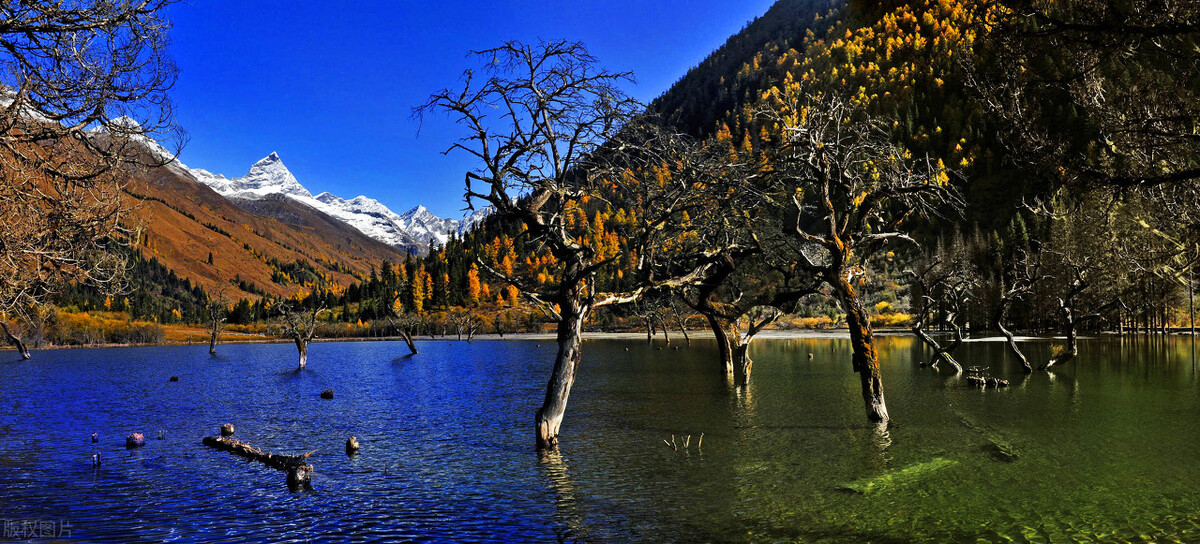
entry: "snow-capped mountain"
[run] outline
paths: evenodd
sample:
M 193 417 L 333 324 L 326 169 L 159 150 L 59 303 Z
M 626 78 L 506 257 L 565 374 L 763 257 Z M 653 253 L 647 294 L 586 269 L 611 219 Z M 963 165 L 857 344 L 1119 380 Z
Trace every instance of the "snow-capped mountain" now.
M 201 169 L 194 169 L 178 164 L 198 181 L 207 185 L 218 193 L 233 200 L 261 200 L 272 195 L 283 195 L 320 211 L 355 228 L 370 237 L 396 247 L 427 246 L 432 243 L 445 244 L 451 234 L 463 235 L 487 215 L 487 210 L 480 210 L 460 220 L 439 218 L 420 205 L 403 214 L 397 214 L 377 200 L 361 195 L 349 200 L 324 192 L 314 197 L 287 168 L 277 153 L 273 152 L 254 164 L 247 175 L 233 179 Z

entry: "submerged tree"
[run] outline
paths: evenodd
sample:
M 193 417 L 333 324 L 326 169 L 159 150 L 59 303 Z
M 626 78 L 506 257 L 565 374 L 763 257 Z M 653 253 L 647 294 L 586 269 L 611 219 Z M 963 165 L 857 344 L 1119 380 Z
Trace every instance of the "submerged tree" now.
M 222 289 L 216 299 L 209 299 L 206 309 L 208 314 L 208 320 L 210 336 L 210 355 L 216 355 L 216 347 L 219 342 L 226 321 L 228 317 L 228 302 L 224 294 L 226 290 Z
M 298 369 L 304 369 L 307 362 L 308 346 L 315 336 L 319 314 L 324 310 L 323 306 L 313 309 L 295 308 L 289 305 L 285 304 L 281 306 L 282 316 L 279 324 L 281 335 L 292 340 L 298 349 Z
M 914 313 L 911 330 L 922 342 L 933 350 L 929 365 L 935 367 L 942 362 L 949 364 L 957 373 L 961 373 L 962 367 L 952 354 L 963 342 L 962 320 L 963 310 L 976 284 L 968 264 L 963 259 L 948 255 L 943 249 L 940 256 L 927 263 L 920 263 L 910 272 Z M 950 329 L 952 336 L 949 342 L 944 344 L 933 337 L 928 330 L 930 326 L 942 326 Z
M 481 71 L 466 70 L 460 89 L 437 91 L 416 113 L 449 112 L 468 134 L 448 150 L 465 152 L 479 161 L 479 168 L 467 173 L 465 195 L 469 209 L 478 200 L 492 207 L 497 215 L 521 223 L 525 247 L 538 248 L 541 276 L 522 278 L 482 261 L 479 265 L 504 282 L 516 287 L 525 298 L 557 322 L 558 350 L 542 406 L 535 415 L 536 449 L 556 449 L 562 420 L 580 359 L 582 325 L 595 308 L 634 301 L 649 291 L 687 282 L 686 278 L 661 279 L 650 272 L 654 240 L 686 204 L 681 195 L 693 189 L 683 178 L 661 177 L 662 184 L 639 186 L 653 197 L 636 203 L 637 225 L 627 238 L 637 256 L 637 268 L 645 272 L 637 288 L 621 293 L 601 293 L 596 275 L 614 266 L 621 256 L 610 245 L 594 243 L 591 231 L 601 228 L 588 218 L 587 202 L 623 189 L 622 185 L 634 183 L 652 167 L 636 168 L 632 163 L 651 159 L 669 146 L 670 135 L 660 134 L 664 140 L 650 143 L 628 126 L 639 106 L 617 87 L 631 76 L 603 70 L 582 44 L 564 41 L 544 41 L 532 46 L 515 41 L 475 54 L 484 62 Z M 629 151 L 637 160 L 616 159 Z M 613 139 L 623 133 L 631 139 L 623 143 Z M 673 165 L 660 159 L 655 165 Z
M 915 243 L 908 233 L 915 223 L 935 213 L 956 213 L 961 204 L 942 162 L 915 158 L 891 140 L 888 121 L 867 117 L 853 105 L 836 97 L 805 97 L 796 83 L 783 90 L 773 89 L 766 97 L 758 116 L 765 124 L 778 127 L 783 141 L 774 158 L 773 190 L 765 194 L 765 201 L 773 210 L 763 236 L 777 231 L 775 251 L 790 255 L 797 268 L 820 279 L 828 286 L 846 314 L 853 352 L 852 369 L 859 374 L 867 418 L 875 422 L 889 420 L 870 317 L 859 292 L 867 280 L 869 259 L 894 243 Z
M 123 228 L 126 218 L 120 192 L 130 178 L 123 167 L 160 163 L 172 157 L 148 149 L 146 139 L 173 135 L 172 111 L 166 93 L 175 81 L 176 68 L 166 55 L 168 23 L 160 17 L 161 10 L 174 0 L 126 0 L 115 2 L 9 2 L 0 11 L 0 238 L 0 324 L 10 319 L 28 323 L 32 312 L 63 284 L 74 280 L 118 292 L 124 286 L 125 254 L 119 247 L 137 239 Z M 15 346 L 22 344 L 11 329 L 6 335 Z

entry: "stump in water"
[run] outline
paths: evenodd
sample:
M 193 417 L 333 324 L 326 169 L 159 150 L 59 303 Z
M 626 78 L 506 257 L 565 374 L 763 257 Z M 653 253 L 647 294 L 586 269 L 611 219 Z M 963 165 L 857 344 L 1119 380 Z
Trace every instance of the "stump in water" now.
M 234 428 L 233 424 L 228 423 L 221 426 L 220 431 L 222 437 L 231 437 L 234 433 Z
M 132 433 L 126 437 L 126 449 L 132 449 L 144 446 L 145 442 L 144 437 L 142 433 Z
M 357 454 L 360 448 L 358 439 L 354 435 L 348 438 L 345 446 L 347 455 L 353 455 Z
M 203 444 L 210 447 L 260 462 L 270 467 L 287 472 L 287 483 L 290 490 L 297 491 L 304 489 L 311 489 L 310 480 L 314 467 L 306 463 L 307 458 L 313 454 L 315 450 L 301 455 L 293 456 L 268 453 L 244 443 L 228 437 L 219 437 L 211 436 L 203 438 Z
M 334 398 L 334 393 L 333 389 L 326 389 L 320 393 L 320 398 L 330 400 Z

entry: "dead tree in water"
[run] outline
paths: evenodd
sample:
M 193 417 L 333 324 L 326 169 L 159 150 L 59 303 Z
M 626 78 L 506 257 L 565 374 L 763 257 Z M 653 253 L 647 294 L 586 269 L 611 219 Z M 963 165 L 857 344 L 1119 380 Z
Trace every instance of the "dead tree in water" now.
M 681 173 L 684 161 L 666 155 L 690 140 L 663 130 L 655 134 L 628 126 L 642 107 L 620 89 L 631 75 L 604 70 L 582 44 L 565 41 L 542 41 L 534 46 L 514 41 L 475 54 L 482 61 L 480 69 L 465 71 L 460 88 L 436 91 L 417 114 L 449 113 L 467 134 L 448 149 L 465 152 L 478 160 L 478 167 L 465 175 L 465 197 L 469 209 L 480 200 L 491 206 L 497 215 L 521 222 L 528 245 L 556 263 L 547 281 L 526 281 L 515 276 L 532 276 L 525 270 L 509 272 L 481 259 L 478 265 L 503 282 L 516 287 L 524 298 L 556 322 L 558 349 L 542 405 L 535 414 L 536 448 L 540 451 L 556 449 L 567 402 L 581 357 L 583 325 L 593 310 L 604 306 L 631 303 L 650 291 L 689 281 L 687 272 L 664 280 L 650 272 L 657 249 L 691 203 L 687 198 L 698 182 Z M 645 191 L 634 214 L 640 222 L 627 233 L 630 249 L 638 255 L 638 286 L 624 293 L 607 293 L 598 291 L 598 273 L 613 268 L 620 257 L 585 237 L 589 221 L 587 203 L 593 198 L 618 198 L 626 190 Z M 649 183 L 660 173 L 663 184 Z M 629 163 L 644 159 L 642 167 Z M 633 156 L 620 167 L 615 164 Z
M 468 309 L 461 309 L 453 312 L 447 316 L 448 320 L 453 322 L 458 340 L 463 340 L 464 332 L 467 336 L 465 341 L 470 342 L 478 331 L 480 327 L 479 318 L 474 312 Z
M 1024 372 L 1030 373 L 1035 370 L 1026 356 L 1016 343 L 1013 334 L 1006 326 L 1008 312 L 1013 303 L 1021 300 L 1031 293 L 1034 285 L 1040 279 L 1040 260 L 1032 263 L 1028 253 L 1020 252 L 1011 270 L 1012 276 L 1007 288 L 1001 282 L 1001 295 L 992 317 L 993 326 L 1006 338 L 1006 343 L 1011 352 L 1016 356 L 1022 365 Z
M 316 334 L 318 316 L 324 309 L 323 305 L 313 310 L 296 309 L 284 304 L 282 308 L 283 315 L 280 325 L 282 335 L 293 340 L 298 350 L 299 361 L 298 368 L 302 370 L 306 366 L 309 344 Z
M 19 336 L 11 331 L 7 319 L 2 315 L 0 315 L 0 329 L 2 329 L 7 340 L 14 348 L 24 361 L 31 358 L 29 351 L 26 345 Z
M 221 289 L 217 299 L 208 301 L 207 307 L 210 337 L 210 347 L 209 351 L 210 355 L 216 355 L 216 347 L 219 342 L 224 325 L 227 319 L 227 302 L 224 295 L 224 289 Z
M 390 324 L 402 338 L 410 351 L 410 355 L 416 355 L 418 351 L 413 339 L 417 334 L 422 323 L 422 318 L 412 313 L 405 313 L 398 317 L 387 317 Z
M 717 343 L 718 352 L 726 374 L 736 386 L 744 387 L 749 384 L 753 363 L 748 349 L 757 335 L 783 315 L 782 309 L 789 308 L 804 297 L 817 292 L 817 284 L 806 276 L 799 278 L 770 268 L 765 258 L 757 248 L 747 247 L 743 250 L 723 251 L 703 279 L 694 285 L 680 290 L 680 297 L 684 302 L 708 321 Z M 797 284 L 796 281 L 808 281 L 809 285 Z
M 1051 356 L 1038 370 L 1048 370 L 1053 367 L 1072 361 L 1078 354 L 1078 346 L 1077 342 L 1079 321 L 1099 317 L 1097 313 L 1078 320 L 1076 316 L 1076 297 L 1089 286 L 1086 277 L 1088 270 L 1088 263 L 1085 258 L 1084 264 L 1077 264 L 1069 259 L 1065 263 L 1072 271 L 1073 277 L 1067 292 L 1064 296 L 1057 299 L 1062 322 L 1063 331 L 1066 336 L 1066 345 Z
M 818 98 L 805 94 L 798 84 L 768 92 L 756 116 L 767 126 L 780 126 L 782 143 L 771 159 L 770 185 L 765 183 L 763 203 L 770 213 L 761 214 L 768 220 L 759 231 L 760 236 L 777 238 L 770 253 L 790 256 L 797 270 L 825 282 L 845 313 L 852 347 L 852 369 L 859 375 L 865 411 L 870 421 L 883 422 L 889 420 L 870 316 L 858 291 L 866 284 L 869 258 L 886 251 L 890 243 L 916 244 L 908 233 L 914 222 L 938 213 L 956 213 L 963 207 L 942 161 L 918 160 L 890 139 L 891 120 L 871 117 L 849 101 L 833 96 Z
M 934 351 L 929 364 L 935 367 L 941 362 L 945 362 L 953 367 L 956 373 L 962 373 L 962 367 L 951 354 L 963 343 L 962 328 L 959 319 L 962 313 L 962 307 L 968 300 L 973 283 L 968 273 L 956 265 L 944 263 L 940 260 L 936 260 L 931 264 L 920 267 L 915 271 L 909 271 L 914 289 L 915 316 L 911 330 L 924 343 Z M 927 326 L 942 325 L 950 328 L 953 334 L 949 343 L 944 345 L 932 337 L 927 330 Z

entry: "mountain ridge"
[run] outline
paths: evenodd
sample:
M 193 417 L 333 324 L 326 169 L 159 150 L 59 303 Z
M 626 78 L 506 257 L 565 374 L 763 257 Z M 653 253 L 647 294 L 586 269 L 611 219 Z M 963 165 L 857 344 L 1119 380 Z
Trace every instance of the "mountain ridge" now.
M 451 236 L 461 237 L 489 213 L 485 210 L 479 210 L 461 219 L 440 218 L 422 205 L 418 205 L 400 215 L 373 198 L 361 194 L 348 200 L 326 191 L 314 196 L 287 168 L 279 154 L 275 151 L 253 164 L 246 175 L 234 179 L 199 168 L 192 168 L 177 162 L 180 169 L 188 173 L 198 181 L 235 203 L 262 200 L 272 195 L 282 195 L 324 213 L 357 229 L 365 235 L 397 248 L 426 250 L 433 244 L 444 245 Z

